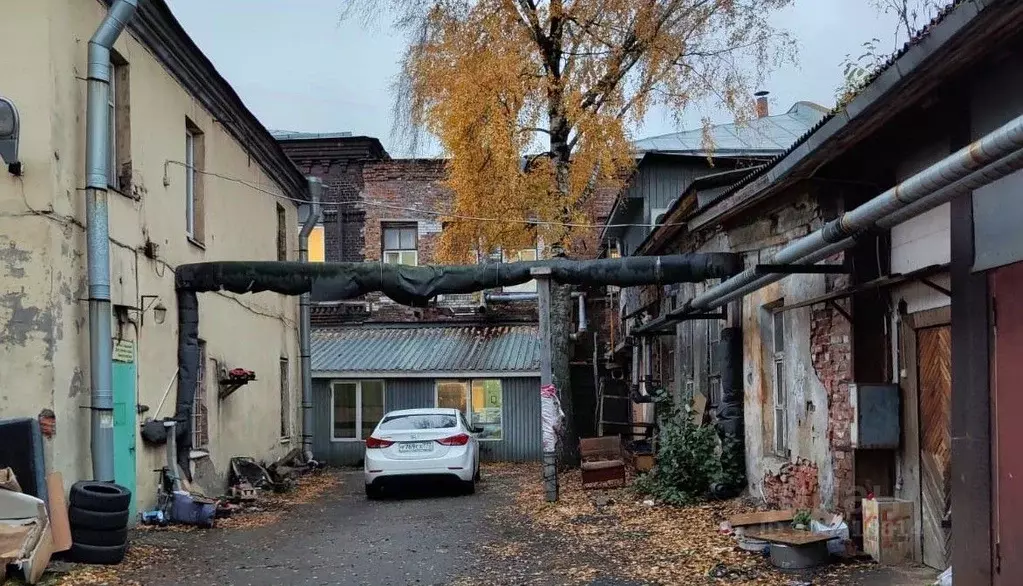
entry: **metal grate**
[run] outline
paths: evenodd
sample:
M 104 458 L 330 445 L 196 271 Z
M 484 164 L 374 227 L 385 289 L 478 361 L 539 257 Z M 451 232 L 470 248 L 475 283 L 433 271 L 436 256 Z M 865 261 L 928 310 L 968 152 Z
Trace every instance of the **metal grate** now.
M 290 438 L 291 434 L 291 415 L 290 396 L 289 373 L 289 360 L 286 358 L 280 358 L 280 402 L 281 406 L 280 421 L 280 438 Z
M 192 418 L 192 448 L 199 449 L 208 447 L 209 442 L 207 392 L 207 346 L 205 340 L 198 340 L 200 359 L 195 392 L 193 401 Z

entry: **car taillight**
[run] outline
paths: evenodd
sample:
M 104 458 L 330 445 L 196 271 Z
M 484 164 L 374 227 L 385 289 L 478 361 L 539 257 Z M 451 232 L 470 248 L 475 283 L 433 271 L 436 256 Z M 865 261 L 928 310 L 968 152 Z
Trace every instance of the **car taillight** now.
M 437 440 L 436 441 L 440 444 L 446 446 L 464 446 L 469 442 L 470 436 L 463 433 Z
M 381 439 L 370 436 L 365 442 L 367 449 L 374 449 L 385 448 L 389 447 L 395 443 L 389 440 Z

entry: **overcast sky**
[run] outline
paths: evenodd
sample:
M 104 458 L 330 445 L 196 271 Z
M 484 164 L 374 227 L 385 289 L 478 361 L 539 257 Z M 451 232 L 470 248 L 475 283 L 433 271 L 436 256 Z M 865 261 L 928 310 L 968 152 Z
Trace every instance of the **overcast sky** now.
M 405 149 L 391 139 L 392 82 L 406 41 L 385 23 L 366 27 L 357 22 L 339 22 L 339 7 L 348 0 L 167 0 L 178 20 L 255 114 L 268 128 L 313 132 L 345 131 L 378 137 L 393 156 L 405 155 Z M 842 83 L 841 64 L 847 54 L 859 55 L 862 43 L 876 37 L 882 39 L 885 50 L 894 49 L 894 24 L 890 18 L 877 15 L 867 0 L 796 0 L 795 4 L 776 16 L 776 25 L 790 32 L 799 42 L 799 63 L 773 73 L 764 89 L 769 89 L 772 113 L 787 110 L 795 101 L 808 100 L 829 107 L 834 104 L 835 89 Z M 666 112 L 653 110 L 635 134 L 637 138 L 682 130 Z M 685 127 L 698 127 L 704 114 L 716 122 L 730 122 L 728 115 L 711 102 L 684 114 Z

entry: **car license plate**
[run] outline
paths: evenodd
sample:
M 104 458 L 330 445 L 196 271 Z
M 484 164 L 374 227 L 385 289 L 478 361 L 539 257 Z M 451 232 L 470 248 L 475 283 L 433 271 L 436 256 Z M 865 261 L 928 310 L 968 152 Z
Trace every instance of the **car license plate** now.
M 426 441 L 424 442 L 402 442 L 398 444 L 398 453 L 414 453 L 431 452 L 433 449 L 433 442 Z

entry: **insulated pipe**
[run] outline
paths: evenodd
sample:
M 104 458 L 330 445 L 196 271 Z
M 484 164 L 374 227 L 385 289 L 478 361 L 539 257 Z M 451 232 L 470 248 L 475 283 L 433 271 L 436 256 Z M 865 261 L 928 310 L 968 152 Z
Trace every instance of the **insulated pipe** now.
M 313 460 L 313 408 L 311 362 L 310 296 L 308 292 L 300 295 L 300 355 L 302 383 L 302 437 L 303 451 L 307 460 Z M 307 177 L 310 200 L 309 214 L 299 233 L 299 261 L 305 263 L 309 263 L 309 236 L 320 220 L 321 210 L 320 201 L 322 189 L 322 180 L 316 177 Z
M 110 152 L 110 124 L 108 107 L 111 75 L 110 49 L 136 12 L 139 0 L 116 0 L 88 43 L 87 64 L 86 161 L 86 209 L 89 312 L 91 407 L 91 449 L 93 476 L 96 481 L 114 481 L 113 395 L 112 386 L 112 351 L 108 206 L 108 184 Z
M 905 221 L 946 203 L 960 195 L 970 192 L 1004 177 L 1023 168 L 1023 149 L 1011 153 L 930 194 L 918 198 L 910 204 L 900 208 L 875 221 L 875 228 L 889 229 Z M 784 278 L 785 274 L 770 274 L 762 276 L 731 291 L 715 297 L 705 294 L 706 300 L 695 298 L 676 315 L 684 313 L 688 310 L 709 310 L 738 299 L 748 293 Z M 849 248 L 855 244 L 857 238 L 853 236 L 828 245 L 794 262 L 798 264 L 813 264 Z M 745 272 L 734 279 L 738 279 L 746 274 Z
M 864 231 L 875 228 L 878 221 L 923 199 L 994 162 L 1010 156 L 1023 147 L 1023 116 L 1020 116 L 985 136 L 872 199 L 853 210 L 826 224 L 823 228 L 800 239 L 777 252 L 770 262 L 776 264 L 791 264 L 826 246 L 855 237 Z M 738 275 L 706 291 L 692 300 L 675 315 L 702 309 L 718 306 L 718 299 L 733 298 L 730 294 L 758 280 L 755 268 L 749 268 Z M 948 198 L 930 198 L 934 201 L 947 201 L 966 190 L 948 193 Z M 985 176 L 981 185 L 994 181 Z M 917 215 L 924 210 L 918 207 L 913 215 Z

